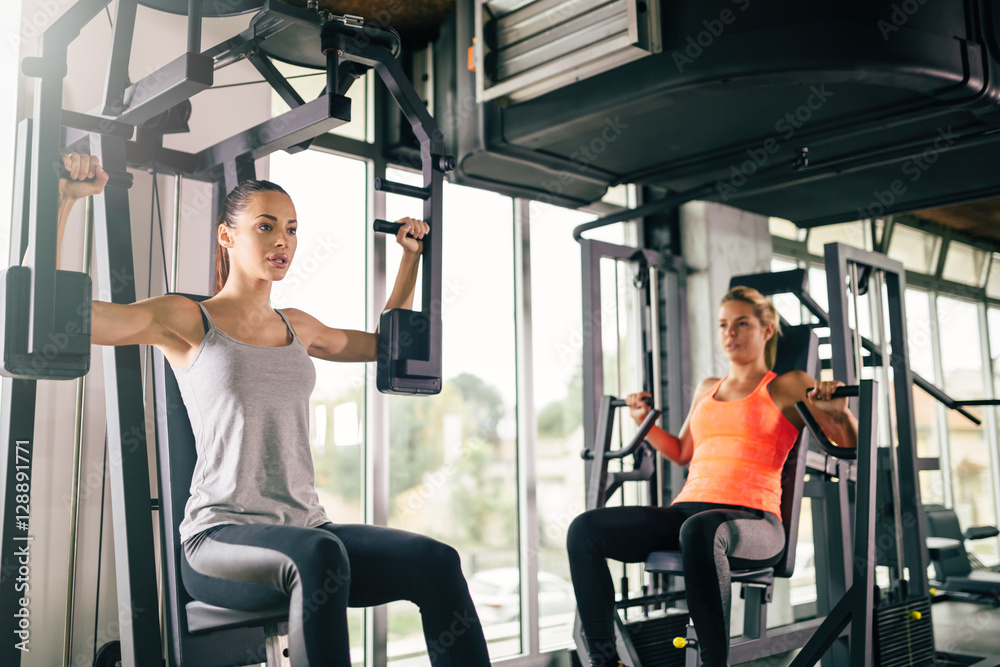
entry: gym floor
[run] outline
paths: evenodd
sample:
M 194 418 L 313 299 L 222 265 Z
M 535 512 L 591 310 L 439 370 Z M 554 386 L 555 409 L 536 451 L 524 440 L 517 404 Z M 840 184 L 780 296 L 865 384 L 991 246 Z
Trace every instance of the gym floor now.
M 932 608 L 935 642 L 937 650 L 958 653 L 1000 656 L 1000 609 L 990 607 L 986 605 L 966 602 L 942 601 L 934 604 Z M 796 651 L 781 655 L 745 663 L 741 663 L 741 667 L 787 667 L 797 653 Z

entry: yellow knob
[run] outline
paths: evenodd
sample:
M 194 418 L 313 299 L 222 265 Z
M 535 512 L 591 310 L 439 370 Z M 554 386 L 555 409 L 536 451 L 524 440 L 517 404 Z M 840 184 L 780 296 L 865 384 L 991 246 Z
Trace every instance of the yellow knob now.
M 908 617 L 912 620 L 920 620 L 922 617 L 922 613 L 919 611 L 914 610 L 914 611 L 909 612 Z
M 673 645 L 675 648 L 682 649 L 686 647 L 688 643 L 685 637 L 675 637 L 673 641 Z
M 933 596 L 936 596 L 938 592 L 936 588 L 930 588 L 929 590 L 929 594 Z

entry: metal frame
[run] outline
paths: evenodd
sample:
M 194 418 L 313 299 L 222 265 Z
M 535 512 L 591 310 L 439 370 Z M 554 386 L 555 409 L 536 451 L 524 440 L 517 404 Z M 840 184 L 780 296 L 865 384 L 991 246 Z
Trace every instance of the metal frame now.
M 684 387 L 689 386 L 690 371 L 686 327 L 681 325 L 686 311 L 686 267 L 681 257 L 666 255 L 644 248 L 623 246 L 577 237 L 581 245 L 582 292 L 583 374 L 583 417 L 584 441 L 596 457 L 585 459 L 585 479 L 590 480 L 599 471 L 604 448 L 597 443 L 605 443 L 614 418 L 608 416 L 610 398 L 604 395 L 601 278 L 601 260 L 605 258 L 633 263 L 640 272 L 646 272 L 651 277 L 642 290 L 647 316 L 643 318 L 644 341 L 649 347 L 660 350 L 660 359 L 644 359 L 644 366 L 661 364 L 663 355 L 670 359 L 665 376 L 666 386 L 650 386 L 654 406 L 662 410 L 660 425 L 669 429 L 677 429 L 684 418 Z M 653 470 L 646 470 L 644 474 L 655 487 L 651 490 L 658 500 L 673 492 Z M 579 656 L 587 655 L 580 622 L 578 617 L 574 625 L 574 638 Z M 617 487 L 622 481 L 638 478 L 634 473 L 609 473 L 607 477 L 610 487 Z M 683 471 L 670 469 L 671 482 L 682 478 Z M 645 381 L 649 385 L 657 375 L 646 368 Z M 662 322 L 666 329 L 666 337 L 662 326 L 656 331 L 649 330 L 656 322 Z M 651 289 L 657 272 L 661 277 L 662 283 Z M 662 302 L 664 311 L 654 316 L 648 311 L 659 308 Z M 661 342 L 654 346 L 649 342 L 654 336 Z M 650 294 L 658 295 L 656 301 L 650 301 Z M 631 647 L 619 646 L 627 651 Z

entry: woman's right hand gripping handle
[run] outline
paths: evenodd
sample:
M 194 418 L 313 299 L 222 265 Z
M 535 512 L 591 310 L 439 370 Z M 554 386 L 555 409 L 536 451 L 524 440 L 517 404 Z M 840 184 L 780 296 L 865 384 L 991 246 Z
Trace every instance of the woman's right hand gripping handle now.
M 647 434 L 646 441 L 655 449 L 672 462 L 679 465 L 686 465 L 690 459 L 690 447 L 686 446 L 688 443 L 654 425 Z M 637 425 L 641 425 L 652 408 L 652 396 L 647 392 L 640 392 L 627 395 L 625 401 L 631 416 Z M 686 432 L 686 423 L 681 436 Z

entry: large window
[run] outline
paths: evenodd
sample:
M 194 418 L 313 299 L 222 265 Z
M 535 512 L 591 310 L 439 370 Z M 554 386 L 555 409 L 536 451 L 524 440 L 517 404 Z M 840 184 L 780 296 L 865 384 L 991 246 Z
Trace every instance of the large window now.
M 518 544 L 516 397 L 514 306 L 513 200 L 497 194 L 446 184 L 444 192 L 443 288 L 441 310 L 443 326 L 443 390 L 434 397 L 389 396 L 389 448 L 390 454 L 389 525 L 434 537 L 456 548 L 461 553 L 463 568 L 486 633 L 492 660 L 522 652 L 519 616 L 521 607 Z M 402 602 L 389 605 L 389 664 L 428 665 L 419 612 L 414 605 Z M 411 200 L 392 195 L 387 198 L 387 218 L 422 215 Z M 387 237 L 387 294 L 391 289 L 401 256 L 393 239 Z M 394 170 L 386 178 L 412 182 L 415 176 Z
M 582 413 L 582 359 L 584 339 L 580 283 L 582 250 L 572 236 L 573 227 L 591 220 L 594 216 L 553 206 L 532 204 L 530 221 L 531 267 L 531 311 L 533 342 L 533 388 L 537 428 L 536 462 L 539 554 L 539 644 L 542 652 L 571 645 L 575 605 L 566 550 L 566 533 L 570 522 L 585 509 L 584 466 L 579 453 L 584 447 Z M 602 319 L 606 348 L 612 350 L 605 365 L 605 393 L 615 393 L 618 387 L 616 324 L 618 294 L 613 273 L 602 276 L 611 283 L 602 284 L 602 312 L 609 316 Z M 590 231 L 587 236 L 619 244 L 625 242 L 622 224 Z M 639 387 L 632 386 L 628 391 L 638 391 Z
M 358 278 L 365 275 L 365 243 L 367 223 L 366 163 L 312 150 L 292 156 L 280 151 L 270 157 L 270 179 L 282 185 L 294 202 L 298 221 L 296 254 L 286 277 L 272 287 L 272 306 L 276 308 L 297 308 L 310 314 L 331 327 L 364 330 L 366 325 L 365 290 Z M 332 521 L 339 523 L 362 523 L 364 519 L 363 467 L 365 398 L 365 364 L 332 363 L 316 360 L 317 383 L 310 400 L 310 433 L 318 497 Z M 348 610 L 353 664 L 363 664 L 363 609 Z
M 960 415 L 953 412 L 948 415 L 948 430 L 951 470 L 954 489 L 954 509 L 962 526 L 996 525 L 996 514 L 993 500 L 990 461 L 985 431 Z M 955 398 L 982 397 L 985 387 L 981 352 L 983 342 L 980 336 L 979 305 L 946 297 L 938 297 L 938 316 L 940 327 L 943 389 Z M 997 545 L 995 540 L 981 540 L 968 544 L 983 560 L 993 562 L 997 561 Z

